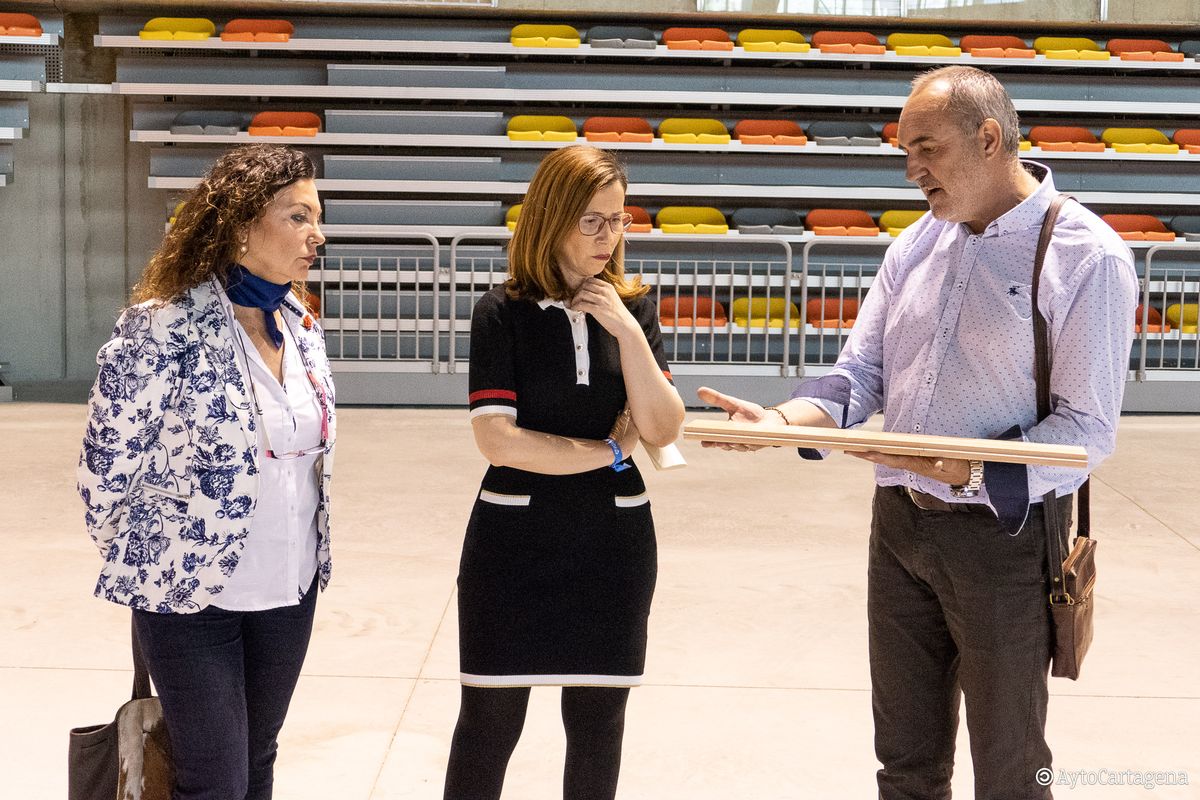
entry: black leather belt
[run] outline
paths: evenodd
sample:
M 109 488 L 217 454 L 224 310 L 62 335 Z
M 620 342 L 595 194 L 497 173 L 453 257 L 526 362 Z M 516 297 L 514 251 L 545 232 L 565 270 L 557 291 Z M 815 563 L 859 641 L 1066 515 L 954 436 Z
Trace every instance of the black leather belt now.
M 899 487 L 902 492 L 912 503 L 922 510 L 951 513 L 976 513 L 992 514 L 991 510 L 986 504 L 958 502 L 960 503 L 952 503 L 945 501 L 935 496 L 906 487 Z

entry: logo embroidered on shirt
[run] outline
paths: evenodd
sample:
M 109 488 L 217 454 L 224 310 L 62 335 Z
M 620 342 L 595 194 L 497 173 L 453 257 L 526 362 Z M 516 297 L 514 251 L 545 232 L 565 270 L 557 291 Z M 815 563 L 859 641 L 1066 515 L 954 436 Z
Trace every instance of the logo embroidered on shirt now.
M 1008 288 L 1007 292 L 1009 296 L 1018 296 L 1020 293 L 1020 286 L 1016 285 L 1013 285 Z

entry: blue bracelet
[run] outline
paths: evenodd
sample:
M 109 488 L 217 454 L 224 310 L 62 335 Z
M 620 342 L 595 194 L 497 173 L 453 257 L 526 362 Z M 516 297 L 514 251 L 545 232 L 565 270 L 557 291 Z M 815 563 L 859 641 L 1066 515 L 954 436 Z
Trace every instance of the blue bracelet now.
M 622 463 L 625 457 L 620 445 L 612 438 L 606 438 L 604 443 L 608 444 L 614 455 L 614 459 L 611 465 L 611 469 L 618 472 L 628 469 L 630 465 Z

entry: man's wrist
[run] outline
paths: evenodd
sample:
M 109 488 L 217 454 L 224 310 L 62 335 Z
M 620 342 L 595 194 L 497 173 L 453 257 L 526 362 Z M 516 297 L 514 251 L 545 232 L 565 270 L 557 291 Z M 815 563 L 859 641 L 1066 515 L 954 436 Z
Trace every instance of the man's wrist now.
M 984 467 L 982 460 L 969 460 L 968 465 L 968 478 L 965 484 L 950 484 L 950 494 L 957 498 L 973 498 L 978 496 L 983 484 Z

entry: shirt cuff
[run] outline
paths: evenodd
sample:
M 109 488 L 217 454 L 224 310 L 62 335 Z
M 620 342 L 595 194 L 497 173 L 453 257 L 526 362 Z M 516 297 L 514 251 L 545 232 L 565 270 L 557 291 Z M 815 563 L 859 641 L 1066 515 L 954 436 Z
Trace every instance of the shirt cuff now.
M 849 379 L 842 375 L 831 374 L 802 381 L 792 393 L 791 399 L 802 399 L 812 403 L 826 412 L 833 420 L 838 421 L 838 428 L 846 428 L 848 410 L 851 399 L 851 385 Z M 809 460 L 822 460 L 830 453 L 829 449 L 798 448 L 799 457 Z
M 984 481 L 989 499 L 1000 523 L 1009 535 L 1015 535 L 1021 531 L 1029 512 L 1028 465 L 1018 463 L 984 462 Z M 1026 440 L 1019 426 L 1015 425 L 995 438 L 1001 440 Z

